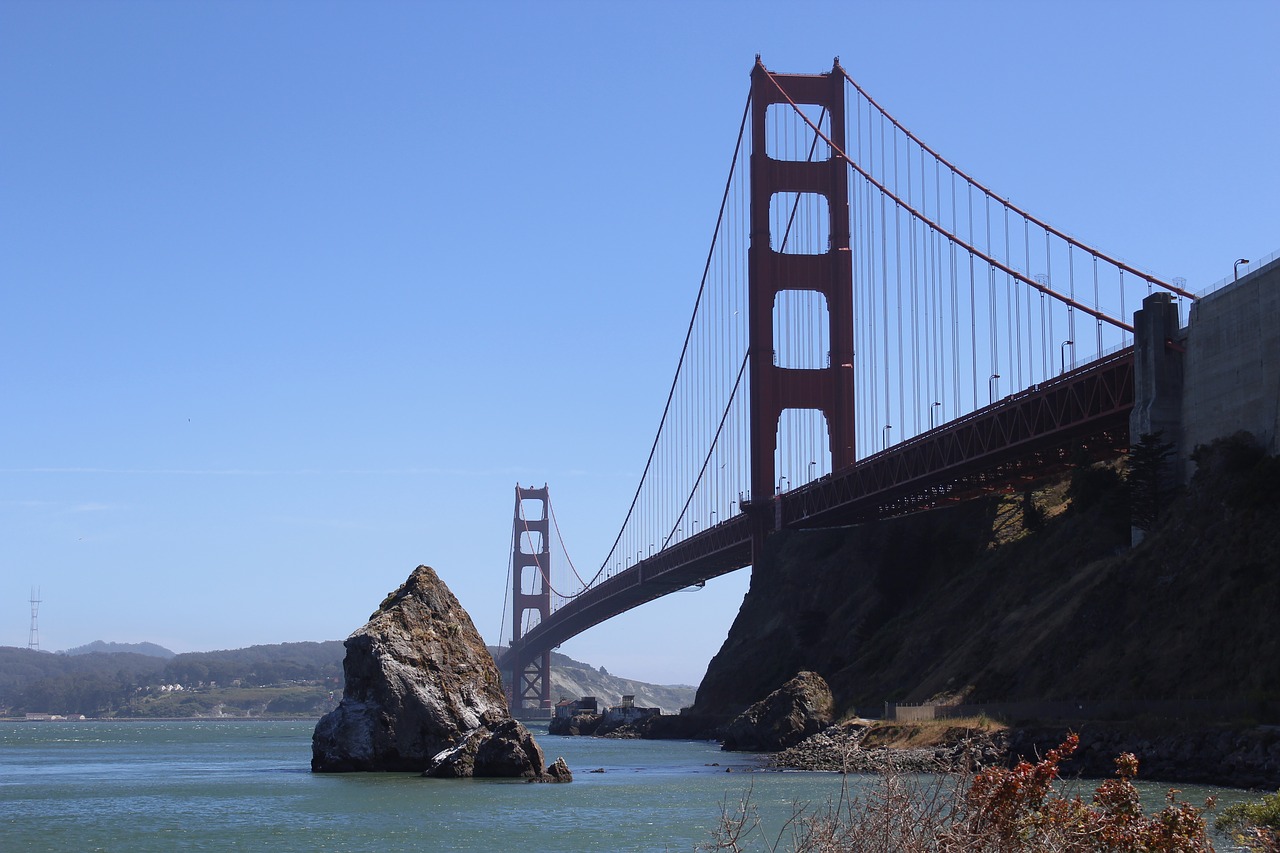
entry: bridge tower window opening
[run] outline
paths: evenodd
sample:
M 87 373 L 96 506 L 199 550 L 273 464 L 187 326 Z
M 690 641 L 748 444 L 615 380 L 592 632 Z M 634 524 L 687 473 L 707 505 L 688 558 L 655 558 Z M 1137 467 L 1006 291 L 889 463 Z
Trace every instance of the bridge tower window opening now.
M 522 627 L 521 634 L 527 633 L 539 624 L 542 620 L 541 614 L 537 609 L 531 608 L 527 608 L 520 613 L 519 620 Z
M 549 586 L 543 583 L 542 574 L 540 571 L 525 571 L 521 573 L 520 586 L 520 591 L 522 595 L 533 597 L 534 596 L 540 596 Z
M 830 224 L 829 201 L 824 194 L 810 192 L 777 192 L 771 197 L 769 210 L 771 246 L 775 252 L 791 255 L 818 255 L 828 253 L 830 246 Z
M 831 473 L 830 439 L 827 418 L 820 409 L 787 408 L 782 412 L 778 426 L 778 440 L 775 458 L 776 484 L 781 483 L 784 491 L 793 489 Z
M 826 107 L 815 104 L 797 104 L 794 108 L 789 103 L 776 103 L 768 105 L 765 122 L 765 142 L 767 155 L 772 159 L 782 161 L 818 162 L 830 160 L 832 153 L 830 145 L 827 141 L 831 137 L 830 114 Z M 819 128 L 820 134 L 814 132 L 810 123 Z
M 789 289 L 777 292 L 773 311 L 774 362 L 779 368 L 807 370 L 827 369 L 831 366 L 831 337 L 829 308 L 825 294 L 811 290 Z
M 520 545 L 521 553 L 526 554 L 539 554 L 546 550 L 546 544 L 540 531 L 534 530 L 527 530 L 520 533 Z

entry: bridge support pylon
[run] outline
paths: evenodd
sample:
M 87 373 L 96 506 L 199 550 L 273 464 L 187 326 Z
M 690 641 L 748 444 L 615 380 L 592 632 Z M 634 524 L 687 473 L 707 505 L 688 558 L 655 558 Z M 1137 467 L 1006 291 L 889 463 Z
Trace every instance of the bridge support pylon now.
M 538 615 L 538 622 L 546 620 L 551 614 L 550 554 L 549 539 L 549 491 L 546 485 L 540 488 L 522 488 L 518 483 L 515 488 L 515 505 L 513 526 L 512 583 L 512 645 L 524 636 L 526 617 L 532 612 Z M 512 671 L 508 673 L 508 701 L 512 714 L 518 718 L 536 718 L 549 716 L 551 709 L 551 693 L 550 650 L 524 663 L 514 662 Z M 526 503 L 541 503 L 541 509 L 531 517 L 525 513 Z
M 751 112 L 749 292 L 750 431 L 751 499 L 753 560 L 759 556 L 766 536 L 779 525 L 773 504 L 778 476 L 775 465 L 780 417 L 786 409 L 821 410 L 827 424 L 831 471 L 838 471 L 855 463 L 854 330 L 848 175 L 848 164 L 836 150 L 845 151 L 845 77 L 837 61 L 830 73 L 815 75 L 777 74 L 769 72 L 758 59 L 751 78 Z M 790 368 L 777 365 L 775 354 L 783 348 L 774 338 L 774 313 L 778 295 L 788 290 L 817 292 L 826 299 L 830 347 L 825 367 Z M 829 244 L 825 253 L 792 253 L 771 231 L 771 207 L 780 193 L 821 195 L 827 200 Z M 786 160 L 770 157 L 767 116 L 770 106 L 792 111 L 791 103 L 824 112 L 827 119 L 815 118 L 834 145 L 825 159 Z

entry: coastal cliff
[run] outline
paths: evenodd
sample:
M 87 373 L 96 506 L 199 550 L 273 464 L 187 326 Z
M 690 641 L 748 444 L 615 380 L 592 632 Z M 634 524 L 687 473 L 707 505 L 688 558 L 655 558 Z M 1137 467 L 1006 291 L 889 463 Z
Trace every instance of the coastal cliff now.
M 1234 703 L 1255 719 L 1273 722 L 1280 699 L 1280 513 L 1280 464 L 1241 435 L 1198 452 L 1198 473 L 1186 489 L 1162 502 L 1160 521 L 1139 547 L 1130 548 L 1128 495 L 1122 478 L 1104 469 L 1085 469 L 1030 494 L 984 500 L 904 518 L 841 530 L 780 533 L 772 537 L 733 627 L 700 686 L 692 714 L 727 721 L 804 669 L 816 672 L 830 684 L 838 715 L 879 712 L 885 702 L 963 701 L 967 703 L 1091 699 L 1163 701 L 1192 699 Z

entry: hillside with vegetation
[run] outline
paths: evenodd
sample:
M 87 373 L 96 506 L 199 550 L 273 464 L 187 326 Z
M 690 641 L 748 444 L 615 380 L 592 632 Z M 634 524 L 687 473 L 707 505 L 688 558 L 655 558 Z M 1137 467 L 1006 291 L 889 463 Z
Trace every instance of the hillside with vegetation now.
M 288 716 L 319 716 L 336 703 L 335 692 L 341 694 L 343 645 L 337 641 L 252 646 L 244 649 L 172 655 L 168 660 L 153 654 L 111 651 L 57 654 L 0 646 L 0 715 L 35 713 L 99 717 Z
M 318 717 L 335 707 L 342 694 L 344 647 L 342 641 L 306 642 L 253 646 L 241 649 L 175 655 L 153 644 L 114 644 L 100 641 L 59 654 L 0 646 L 0 716 L 22 716 L 28 713 L 123 718 L 252 717 Z M 623 694 L 635 694 L 638 703 L 674 712 L 693 702 L 693 687 L 653 685 L 611 675 L 604 670 L 553 652 L 553 698 L 595 695 L 605 704 L 616 704 Z
M 884 702 L 1074 700 L 1222 700 L 1244 705 L 1253 719 L 1280 723 L 1280 686 L 1280 461 L 1263 453 L 1244 435 L 1197 452 L 1197 471 L 1186 489 L 1155 491 L 1121 466 L 1083 469 L 1025 494 L 997 497 L 904 518 L 841 530 L 781 533 L 770 540 L 767 558 L 757 567 L 738 619 L 698 691 L 694 712 L 713 718 L 731 716 L 776 688 L 800 670 L 818 671 L 830 684 L 841 713 L 880 713 Z M 1130 519 L 1146 515 L 1151 529 L 1141 545 L 1130 547 Z

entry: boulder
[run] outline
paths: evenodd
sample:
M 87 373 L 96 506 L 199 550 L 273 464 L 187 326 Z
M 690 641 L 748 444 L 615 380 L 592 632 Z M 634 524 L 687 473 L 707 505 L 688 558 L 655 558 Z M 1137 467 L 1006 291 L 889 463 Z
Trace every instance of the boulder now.
M 561 758 L 550 768 L 546 767 L 543 753 L 526 728 L 513 718 L 499 721 L 486 720 L 485 724 L 462 737 L 456 744 L 433 757 L 423 775 L 436 778 L 501 777 L 525 778 L 531 781 L 570 781 L 572 777 Z
M 498 669 L 466 611 L 430 567 L 420 565 L 399 589 L 388 596 L 366 624 L 345 640 L 344 695 L 338 707 L 320 720 L 313 733 L 311 768 L 315 772 L 388 771 L 426 772 L 439 777 L 504 776 L 540 779 L 548 775 L 543 754 L 529 732 L 510 716 Z
M 833 716 L 833 698 L 829 687 L 822 677 L 812 672 L 800 672 L 784 685 L 750 707 L 727 724 L 723 730 L 723 750 L 776 751 L 786 749 L 830 726 Z

